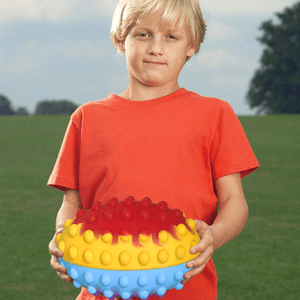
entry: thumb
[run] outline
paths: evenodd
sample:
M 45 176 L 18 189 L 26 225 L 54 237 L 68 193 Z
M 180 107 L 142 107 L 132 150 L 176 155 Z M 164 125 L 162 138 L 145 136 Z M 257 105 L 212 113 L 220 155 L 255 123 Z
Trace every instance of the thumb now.
M 204 231 L 206 231 L 209 227 L 209 225 L 203 221 L 195 220 L 195 228 L 200 236 L 202 235 Z

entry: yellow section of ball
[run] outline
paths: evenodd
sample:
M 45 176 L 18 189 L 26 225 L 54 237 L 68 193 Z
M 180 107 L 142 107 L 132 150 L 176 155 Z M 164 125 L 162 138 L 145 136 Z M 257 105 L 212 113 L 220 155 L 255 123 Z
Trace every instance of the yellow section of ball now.
M 122 251 L 124 252 L 121 252 L 119 257 L 119 261 L 122 266 L 126 266 L 129 265 L 129 264 L 131 260 L 131 255 L 126 251 Z
M 103 235 L 102 234 L 101 238 L 103 242 L 108 243 L 112 241 L 113 237 L 111 233 L 107 233 Z
M 138 260 L 140 264 L 140 265 L 145 266 L 149 263 L 150 259 L 150 256 L 148 252 L 146 251 L 142 251 L 139 255 Z
M 110 252 L 106 251 L 104 251 L 101 255 L 100 259 L 102 264 L 106 266 L 108 266 L 111 262 L 112 260 L 112 256 Z
M 78 230 L 78 225 L 76 224 L 72 224 L 69 229 L 69 235 L 73 237 L 77 234 Z
M 190 261 L 196 258 L 200 253 L 190 254 L 189 251 L 191 247 L 199 243 L 200 239 L 198 234 L 195 229 L 188 230 L 182 238 L 181 234 L 186 230 L 180 228 L 183 226 L 176 227 L 176 236 L 173 237 L 169 232 L 162 230 L 155 235 L 147 234 L 139 234 L 139 243 L 138 245 L 131 235 L 123 236 L 131 238 L 127 241 L 119 236 L 118 241 L 113 243 L 113 238 L 111 233 L 107 233 L 103 235 L 96 236 L 90 229 L 82 233 L 82 224 L 78 224 L 77 232 L 74 237 L 70 235 L 69 230 L 72 225 L 72 221 L 58 239 L 59 249 L 63 251 L 65 260 L 80 266 L 102 269 L 115 270 L 140 270 L 155 269 L 174 266 L 180 264 Z M 75 255 L 71 252 L 75 250 L 68 250 L 74 245 L 77 250 L 77 256 L 74 260 Z
M 186 221 L 188 225 L 192 230 L 195 229 L 195 223 L 193 219 L 187 219 Z
M 123 242 L 127 242 L 131 239 L 131 235 L 121 235 L 120 238 Z
M 84 251 L 83 256 L 84 261 L 89 264 L 93 261 L 94 257 L 93 252 L 90 250 L 88 249 Z
M 158 261 L 162 264 L 166 263 L 168 261 L 169 255 L 168 251 L 164 249 L 163 249 L 159 251 L 157 257 Z
M 168 239 L 168 235 L 169 235 L 167 231 L 165 230 L 161 230 L 158 235 L 158 238 L 161 243 L 165 243 Z
M 85 230 L 83 237 L 84 235 L 84 239 L 87 243 L 91 243 L 94 239 L 94 235 L 93 231 L 89 230 L 87 230 L 86 232 Z
M 150 239 L 150 235 L 139 234 L 139 240 L 142 242 L 146 242 Z
M 184 247 L 182 246 L 178 246 L 176 249 L 175 254 L 178 260 L 182 260 L 185 256 L 186 252 Z
M 67 219 L 64 224 L 64 227 L 65 229 L 70 226 L 73 221 L 72 219 Z
M 59 250 L 62 250 L 60 251 L 65 252 L 65 242 L 64 241 L 60 241 L 58 245 Z
M 74 245 L 70 247 L 69 250 L 69 254 L 72 260 L 75 260 L 77 258 L 78 254 L 78 253 L 77 249 Z
M 61 238 L 62 234 L 60 232 L 56 237 L 56 242 L 58 245 Z
M 187 229 L 185 225 L 183 224 L 179 224 L 176 229 L 177 233 L 179 236 L 184 237 L 186 235 L 187 231 Z

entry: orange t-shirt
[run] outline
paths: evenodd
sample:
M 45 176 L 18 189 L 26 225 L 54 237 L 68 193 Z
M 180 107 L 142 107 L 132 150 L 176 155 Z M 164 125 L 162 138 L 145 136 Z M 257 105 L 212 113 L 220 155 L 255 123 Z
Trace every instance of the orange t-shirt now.
M 169 95 L 148 101 L 131 101 L 112 94 L 102 100 L 88 103 L 78 108 L 71 117 L 54 169 L 48 181 L 48 185 L 63 190 L 67 188 L 79 190 L 84 209 L 89 209 L 95 201 L 106 202 L 112 197 L 116 197 L 121 201 L 131 194 L 137 201 L 149 196 L 153 202 L 166 201 L 171 209 L 179 208 L 190 218 L 202 220 L 209 224 L 213 223 L 217 214 L 218 201 L 214 189 L 214 181 L 223 176 L 239 172 L 243 178 L 256 169 L 259 165 L 240 123 L 233 110 L 227 102 L 215 98 L 203 97 L 182 88 Z M 186 284 L 181 291 L 169 290 L 164 297 L 165 300 L 201 299 L 210 300 L 216 299 L 217 291 L 217 277 L 213 262 L 211 259 L 203 272 Z M 104 297 L 95 297 L 89 294 L 86 289 L 83 289 L 77 300 L 107 299 Z M 152 295 L 149 300 L 160 299 Z

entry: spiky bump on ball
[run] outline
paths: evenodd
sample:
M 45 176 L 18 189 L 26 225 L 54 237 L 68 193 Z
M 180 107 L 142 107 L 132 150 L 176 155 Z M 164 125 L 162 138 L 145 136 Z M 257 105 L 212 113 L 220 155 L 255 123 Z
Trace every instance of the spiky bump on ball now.
M 174 288 L 178 289 L 182 288 L 181 282 L 184 274 L 190 269 L 185 268 L 187 262 L 194 259 L 198 254 L 191 255 L 189 251 L 191 247 L 199 243 L 200 239 L 196 231 L 194 220 L 186 219 L 181 210 L 168 208 L 167 203 L 163 201 L 157 204 L 152 202 L 148 197 L 138 202 L 132 197 L 128 197 L 123 201 L 119 201 L 115 198 L 110 199 L 107 203 L 103 204 L 99 202 L 94 203 L 90 210 L 79 210 L 76 219 L 65 221 L 65 230 L 57 236 L 58 247 L 64 254 L 60 261 L 66 268 L 69 275 L 73 278 L 75 287 L 85 286 L 90 293 L 96 296 L 101 294 L 112 299 L 119 296 L 126 300 L 136 296 L 146 300 L 150 295 L 155 294 L 161 297 L 170 289 Z

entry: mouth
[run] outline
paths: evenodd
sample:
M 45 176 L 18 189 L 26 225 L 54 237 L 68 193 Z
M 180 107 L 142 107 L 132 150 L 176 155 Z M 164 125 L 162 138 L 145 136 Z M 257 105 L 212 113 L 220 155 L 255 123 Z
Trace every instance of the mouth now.
M 167 64 L 165 63 L 159 62 L 149 61 L 144 61 L 144 63 L 145 63 L 152 66 L 162 66 Z

